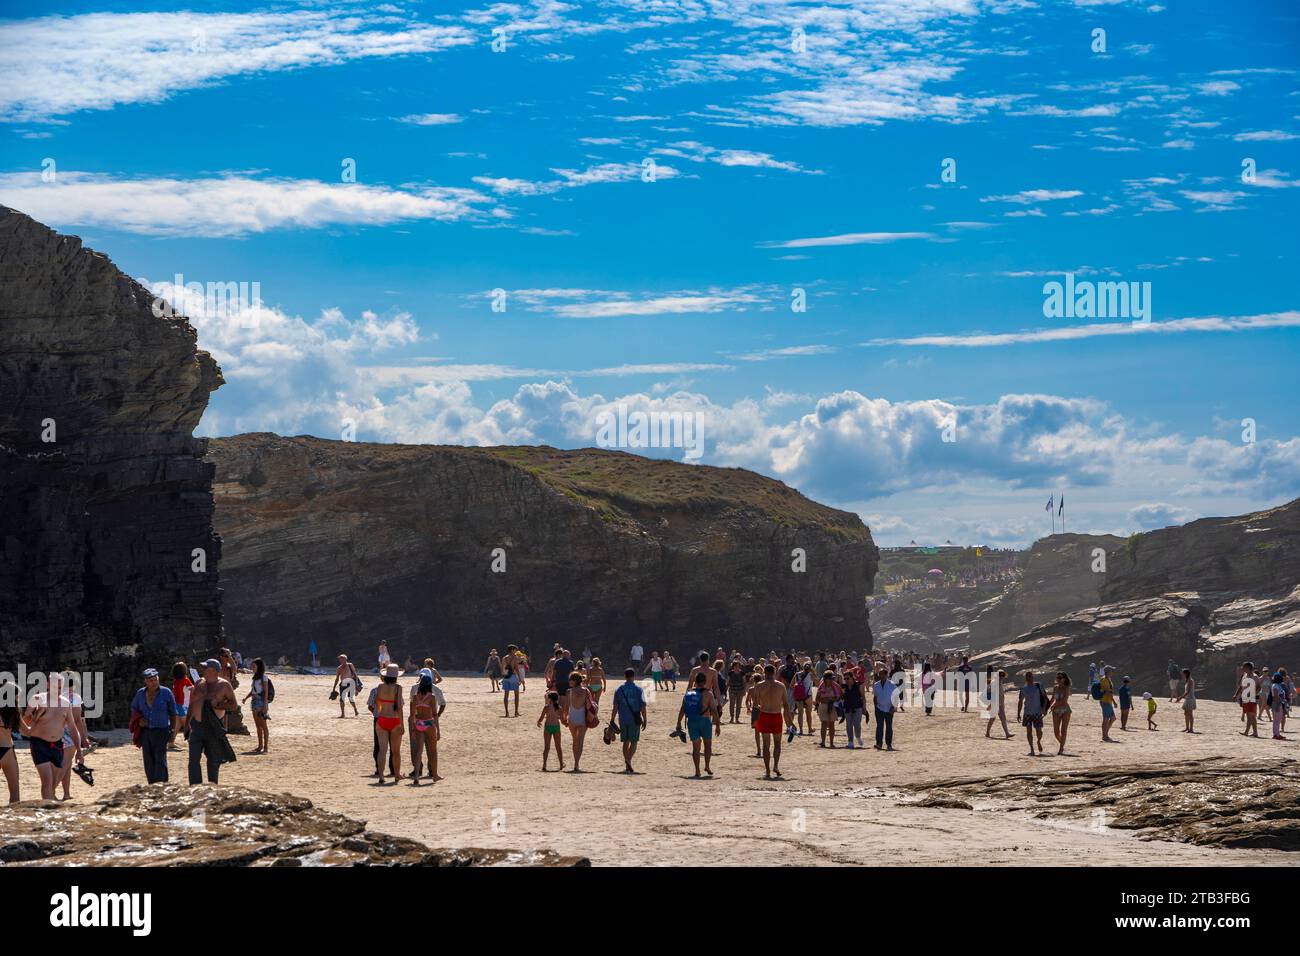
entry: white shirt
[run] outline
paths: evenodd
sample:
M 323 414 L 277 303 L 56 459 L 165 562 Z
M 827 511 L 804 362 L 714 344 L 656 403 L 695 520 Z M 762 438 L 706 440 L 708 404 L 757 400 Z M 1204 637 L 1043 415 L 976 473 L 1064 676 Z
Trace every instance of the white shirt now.
M 643 650 L 642 646 L 638 644 L 633 646 L 631 650 L 631 659 L 638 662 L 642 660 L 643 656 Z
M 652 671 L 662 671 L 662 659 L 657 655 L 652 657 L 651 662 L 651 667 Z
M 1257 701 L 1257 685 L 1253 676 L 1248 674 L 1243 676 L 1241 683 L 1241 693 L 1240 700 L 1244 703 L 1252 703 Z

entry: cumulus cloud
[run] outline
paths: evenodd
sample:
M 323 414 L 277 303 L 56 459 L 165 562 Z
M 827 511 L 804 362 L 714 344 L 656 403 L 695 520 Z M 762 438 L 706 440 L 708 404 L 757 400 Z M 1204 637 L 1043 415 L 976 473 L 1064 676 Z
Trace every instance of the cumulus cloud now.
M 1130 509 L 1127 513 L 1129 526 L 1140 531 L 1147 531 L 1170 526 L 1184 524 L 1199 517 L 1193 510 L 1163 503 L 1146 503 Z

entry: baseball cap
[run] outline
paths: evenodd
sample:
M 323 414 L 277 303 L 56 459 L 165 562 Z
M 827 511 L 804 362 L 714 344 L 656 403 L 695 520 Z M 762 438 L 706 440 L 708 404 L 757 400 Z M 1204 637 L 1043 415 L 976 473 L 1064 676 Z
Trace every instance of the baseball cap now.
M 143 678 L 155 678 L 159 677 L 159 673 L 157 669 L 151 667 L 143 670 Z

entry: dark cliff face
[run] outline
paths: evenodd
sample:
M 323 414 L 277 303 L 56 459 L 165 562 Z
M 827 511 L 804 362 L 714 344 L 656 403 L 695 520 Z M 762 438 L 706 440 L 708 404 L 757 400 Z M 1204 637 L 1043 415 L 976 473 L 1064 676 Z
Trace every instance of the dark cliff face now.
M 219 642 L 221 625 L 217 576 L 220 543 L 212 531 L 211 465 L 202 460 L 203 443 L 191 437 L 212 392 L 223 382 L 215 361 L 195 346 L 195 331 L 184 318 L 157 318 L 151 294 L 101 255 L 15 211 L 0 206 L 0 662 L 5 670 L 66 668 L 104 672 L 106 717 L 122 720 L 143 665 L 165 666 L 177 651 L 208 650 Z M 205 551 L 206 572 L 192 571 L 195 548 Z
M 435 656 L 441 667 L 481 667 L 489 648 L 524 642 L 538 659 L 557 641 L 578 652 L 586 646 L 621 667 L 632 644 L 670 649 L 681 659 L 700 648 L 865 647 L 871 641 L 864 598 L 871 588 L 879 554 L 858 517 L 817 505 L 780 483 L 745 471 L 650 460 L 618 452 L 519 447 L 479 448 L 363 444 L 254 434 L 212 440 L 208 457 L 217 465 L 217 527 L 224 540 L 222 572 L 226 633 L 240 650 L 301 662 L 314 639 L 324 662 L 343 652 L 370 666 L 379 640 L 386 640 L 395 658 Z M 794 548 L 806 550 L 807 572 L 792 572 Z M 505 572 L 492 571 L 493 549 L 505 549 Z

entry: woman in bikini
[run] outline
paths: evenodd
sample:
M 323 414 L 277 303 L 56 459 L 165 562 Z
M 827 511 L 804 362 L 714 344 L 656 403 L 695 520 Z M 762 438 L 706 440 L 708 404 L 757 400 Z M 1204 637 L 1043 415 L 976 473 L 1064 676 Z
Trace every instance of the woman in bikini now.
M 410 705 L 410 718 L 412 725 L 412 732 L 417 736 L 417 747 L 422 741 L 429 768 L 429 774 L 434 784 L 444 778 L 437 773 L 437 742 L 439 734 L 438 713 L 438 701 L 433 692 L 434 681 L 431 673 L 422 673 L 419 682 L 412 694 Z M 413 787 L 419 785 L 419 771 L 418 766 L 411 773 Z
M 570 686 L 566 709 L 563 715 L 564 722 L 569 727 L 572 737 L 573 773 L 581 772 L 579 766 L 582 754 L 585 735 L 587 731 L 587 708 L 592 698 L 589 690 L 583 686 L 583 677 L 575 671 L 570 677 Z
M 1053 723 L 1053 734 L 1058 742 L 1058 755 L 1064 755 L 1068 730 L 1072 712 L 1069 702 L 1071 691 L 1071 682 L 1066 672 L 1057 672 L 1055 679 L 1050 709 Z
M 403 733 L 402 687 L 397 683 L 400 669 L 396 664 L 390 663 L 384 668 L 381 686 L 376 690 L 376 702 L 377 731 L 379 738 L 379 749 L 378 766 L 382 768 L 387 763 L 390 751 L 392 756 L 391 768 L 394 784 L 400 779 L 401 738 Z M 384 785 L 384 776 L 381 769 L 378 777 L 378 785 Z
M 0 705 L 0 771 L 4 774 L 8 787 L 10 804 L 20 800 L 18 764 L 14 750 L 13 732 L 19 729 L 19 712 L 16 703 L 20 697 L 17 685 L 8 682 L 0 687 L 0 701 L 14 701 Z
M 597 657 L 593 657 L 587 675 L 587 687 L 591 694 L 593 701 L 599 709 L 600 699 L 606 684 L 606 677 L 601 660 Z
M 563 710 L 560 704 L 558 692 L 550 691 L 545 695 L 543 708 L 537 722 L 537 726 L 543 726 L 544 734 L 544 750 L 542 771 L 546 772 L 552 741 L 559 759 L 559 771 L 563 771 L 565 767 L 562 748 L 562 739 L 560 733 L 564 718 Z

